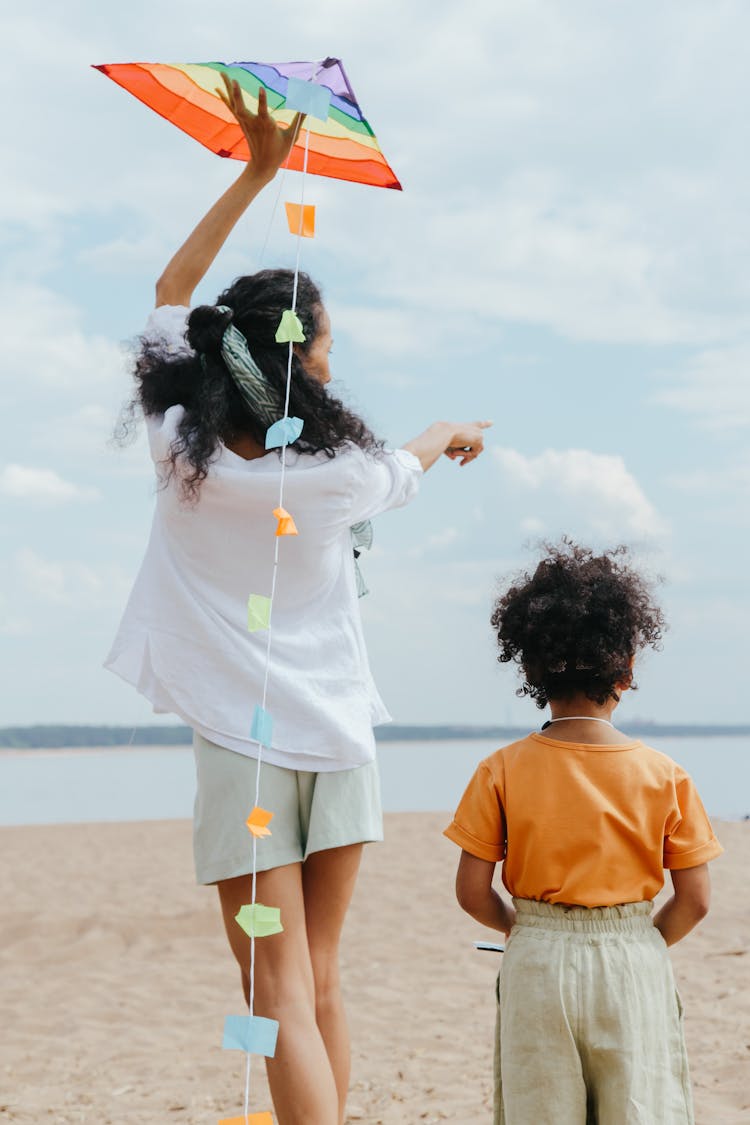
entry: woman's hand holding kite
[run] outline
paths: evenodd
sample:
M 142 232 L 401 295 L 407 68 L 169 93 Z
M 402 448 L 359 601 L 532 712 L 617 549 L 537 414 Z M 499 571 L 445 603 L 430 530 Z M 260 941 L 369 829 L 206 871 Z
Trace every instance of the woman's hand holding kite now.
M 216 92 L 237 120 L 247 141 L 251 156 L 249 167 L 259 179 L 270 182 L 281 165 L 287 158 L 304 120 L 304 114 L 297 113 L 290 126 L 282 130 L 268 112 L 266 89 L 261 85 L 258 94 L 258 112 L 254 115 L 246 106 L 239 83 L 222 72 L 225 91 L 217 87 Z

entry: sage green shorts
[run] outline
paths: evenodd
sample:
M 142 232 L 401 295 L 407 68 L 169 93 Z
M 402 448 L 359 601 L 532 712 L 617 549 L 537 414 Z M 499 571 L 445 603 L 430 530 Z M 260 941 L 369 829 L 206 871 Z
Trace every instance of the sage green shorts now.
M 694 1118 L 681 1011 L 666 945 L 651 919 L 651 902 L 590 909 L 516 899 L 517 919 L 508 938 L 499 973 L 495 1073 L 495 1125 L 693 1125 Z
M 328 772 L 297 771 L 262 762 L 260 778 L 260 806 L 274 814 L 269 826 L 272 835 L 258 839 L 256 870 L 261 871 L 304 861 L 311 853 L 357 843 L 383 840 L 383 828 L 378 767 L 376 761 L 351 769 Z M 197 883 L 205 884 L 252 873 L 253 840 L 245 821 L 256 803 L 257 760 L 217 746 L 195 732 L 193 738 L 197 779 L 193 833 Z

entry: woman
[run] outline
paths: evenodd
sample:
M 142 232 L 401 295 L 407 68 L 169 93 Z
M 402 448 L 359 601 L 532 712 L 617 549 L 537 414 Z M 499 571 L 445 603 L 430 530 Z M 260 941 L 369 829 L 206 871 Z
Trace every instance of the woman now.
M 279 1021 L 278 1049 L 266 1066 L 279 1125 L 341 1125 L 349 1080 L 349 1043 L 339 984 L 338 945 L 365 841 L 383 838 L 372 724 L 387 717 L 369 672 L 360 625 L 350 526 L 412 499 L 421 476 L 443 453 L 466 464 L 482 452 L 484 424 L 437 423 L 396 452 L 385 451 L 362 421 L 326 392 L 332 329 L 318 289 L 301 274 L 295 304 L 306 337 L 293 354 L 289 414 L 304 420 L 302 435 L 287 448 L 283 502 L 300 534 L 281 539 L 273 608 L 270 660 L 266 677 L 268 631 L 247 631 L 247 595 L 271 593 L 281 467 L 279 450 L 265 451 L 265 431 L 283 413 L 289 347 L 274 340 L 281 313 L 292 305 L 293 274 L 283 270 L 239 278 L 214 305 L 188 311 L 192 294 L 241 214 L 284 162 L 301 120 L 281 131 L 270 118 L 261 89 L 257 117 L 246 111 L 237 85 L 226 80 L 225 100 L 246 134 L 252 160 L 174 256 L 156 286 L 156 303 L 136 366 L 137 402 L 146 415 L 159 486 L 151 540 L 107 665 L 149 697 L 156 710 L 173 711 L 193 727 L 198 779 L 195 826 L 197 881 L 217 885 L 226 929 L 248 998 L 249 939 L 234 920 L 241 906 L 251 901 L 252 846 L 244 820 L 255 802 L 258 743 L 249 732 L 254 706 L 263 703 L 274 720 L 270 744 L 262 753 L 260 804 L 274 813 L 271 836 L 257 842 L 257 902 L 280 908 L 284 932 L 255 942 L 254 1012 Z M 263 374 L 249 388 L 247 370 Z

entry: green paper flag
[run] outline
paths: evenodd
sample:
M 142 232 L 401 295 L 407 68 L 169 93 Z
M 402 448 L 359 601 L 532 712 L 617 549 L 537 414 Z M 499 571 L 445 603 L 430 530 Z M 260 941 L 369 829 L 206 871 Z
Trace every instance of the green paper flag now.
M 283 311 L 280 323 L 276 332 L 275 338 L 278 343 L 284 343 L 289 342 L 300 343 L 305 341 L 305 337 L 301 322 L 293 310 L 289 309 Z
M 271 605 L 271 599 L 261 595 L 251 594 L 248 599 L 248 610 L 247 625 L 248 631 L 253 632 L 269 628 Z
M 283 932 L 283 927 L 280 921 L 280 909 L 256 903 L 242 906 L 235 917 L 238 924 L 248 936 L 263 937 Z

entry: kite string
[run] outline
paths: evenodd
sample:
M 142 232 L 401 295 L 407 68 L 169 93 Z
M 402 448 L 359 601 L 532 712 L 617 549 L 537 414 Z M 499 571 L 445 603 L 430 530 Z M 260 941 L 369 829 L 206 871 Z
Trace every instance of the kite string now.
M 283 189 L 288 169 L 286 162 L 281 171 L 270 217 L 267 225 L 264 239 L 258 259 L 258 267 L 262 268 L 276 214 Z M 301 123 L 297 123 L 294 143 L 296 143 L 301 127 Z M 309 140 L 309 129 L 305 131 Z M 304 171 L 303 173 L 303 191 L 304 189 Z M 301 225 L 299 232 L 301 236 Z
M 261 707 L 266 712 L 271 660 L 273 611 L 278 573 L 280 538 L 277 534 L 275 541 L 268 621 L 265 665 Z M 300 221 L 297 236 L 297 250 L 292 291 L 292 311 L 296 313 L 302 237 L 302 220 L 304 212 L 304 199 L 308 162 L 310 130 L 306 128 L 300 200 Z M 250 939 L 250 959 L 248 1009 L 250 1018 L 254 1017 L 256 942 L 253 909 Z M 294 345 L 290 339 L 288 353 L 284 408 L 284 418 L 288 417 L 289 411 Z M 251 905 L 254 909 L 257 899 L 257 838 L 253 833 L 252 854 Z M 246 1056 L 245 1090 L 244 1095 L 244 1116 L 248 1118 L 250 1096 L 252 1061 L 252 1054 L 248 1049 Z M 286 474 L 286 441 L 281 448 L 281 464 L 278 507 L 283 508 L 285 478 Z M 260 786 L 263 749 L 263 741 L 259 738 L 256 773 L 255 806 L 260 805 Z M 274 212 L 278 203 L 277 195 Z
M 269 220 L 267 224 L 265 235 L 258 259 L 258 268 L 262 268 L 265 257 L 279 202 L 283 190 L 287 169 L 283 168 L 276 192 L 272 209 Z

